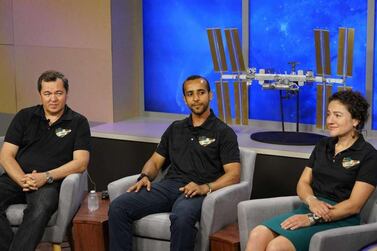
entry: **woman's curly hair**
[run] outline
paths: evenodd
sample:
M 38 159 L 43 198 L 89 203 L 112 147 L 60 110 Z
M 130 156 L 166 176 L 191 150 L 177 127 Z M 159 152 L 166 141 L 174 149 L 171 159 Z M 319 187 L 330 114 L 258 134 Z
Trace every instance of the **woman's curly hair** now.
M 368 109 L 370 105 L 369 104 L 366 100 L 361 94 L 360 92 L 349 90 L 345 90 L 334 93 L 329 99 L 329 103 L 334 100 L 338 101 L 347 107 L 347 109 L 350 113 L 353 119 L 358 119 L 359 123 L 356 127 L 357 131 L 361 132 L 369 116 Z

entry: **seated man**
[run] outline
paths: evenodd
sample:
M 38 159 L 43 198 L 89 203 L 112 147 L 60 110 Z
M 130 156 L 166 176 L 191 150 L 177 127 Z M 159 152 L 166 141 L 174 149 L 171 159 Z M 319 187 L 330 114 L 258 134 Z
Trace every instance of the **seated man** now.
M 23 109 L 16 114 L 7 131 L 2 149 L 0 153 L 0 159 L 5 172 L 0 178 L 0 250 L 15 250 L 30 251 L 34 250 L 40 241 L 50 218 L 58 207 L 59 191 L 62 180 L 70 174 L 85 171 L 89 162 L 90 139 L 90 131 L 88 122 L 86 118 L 70 109 L 66 104 L 68 89 L 68 81 L 62 73 L 51 71 L 46 71 L 38 78 L 38 89 L 42 105 L 35 106 Z M 22 223 L 14 235 L 5 212 L 10 204 L 27 203 Z
M 136 184 L 129 188 L 127 192 L 114 200 L 110 205 L 109 218 L 110 251 L 125 250 L 132 251 L 132 222 L 152 213 L 170 212 L 171 230 L 171 250 L 181 251 L 194 249 L 197 230 L 195 226 L 196 222 L 200 220 L 202 203 L 207 194 L 223 187 L 238 183 L 240 179 L 240 160 L 237 136 L 231 128 L 217 118 L 209 107 L 209 103 L 212 97 L 208 81 L 203 77 L 194 75 L 187 78 L 182 85 L 185 102 L 191 111 L 191 115 L 183 120 L 173 122 L 165 132 L 155 152 L 144 166 Z M 157 176 L 166 159 L 170 165 L 168 172 L 163 180 L 152 184 L 151 181 Z

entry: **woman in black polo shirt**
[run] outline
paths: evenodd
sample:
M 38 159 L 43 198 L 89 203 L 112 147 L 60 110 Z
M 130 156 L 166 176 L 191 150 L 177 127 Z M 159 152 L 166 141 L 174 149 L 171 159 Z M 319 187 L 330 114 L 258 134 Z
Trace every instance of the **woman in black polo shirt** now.
M 377 152 L 373 146 L 364 140 L 361 131 L 368 117 L 368 111 L 369 105 L 360 93 L 347 90 L 335 93 L 330 97 L 326 121 L 330 136 L 322 140 L 317 144 L 310 157 L 309 161 L 300 178 L 297 187 L 297 193 L 303 203 L 299 208 L 291 212 L 274 217 L 251 230 L 246 251 L 269 250 L 308 250 L 311 237 L 317 232 L 329 229 L 347 226 L 360 225 L 359 213 L 374 190 L 377 183 Z

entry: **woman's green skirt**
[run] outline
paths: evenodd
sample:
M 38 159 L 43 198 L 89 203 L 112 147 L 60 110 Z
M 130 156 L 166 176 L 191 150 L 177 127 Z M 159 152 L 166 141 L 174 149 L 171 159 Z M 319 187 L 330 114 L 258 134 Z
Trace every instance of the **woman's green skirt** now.
M 278 234 L 283 236 L 290 240 L 294 245 L 297 251 L 306 251 L 309 249 L 310 239 L 315 233 L 329 229 L 337 228 L 341 227 L 359 225 L 360 223 L 360 219 L 359 215 L 352 216 L 344 219 L 332 222 L 324 223 L 318 223 L 314 225 L 309 227 L 305 227 L 294 230 L 286 230 L 281 228 L 280 224 L 286 219 L 296 214 L 304 214 L 311 213 L 307 205 L 303 203 L 300 207 L 296 209 L 291 212 L 279 215 L 272 218 L 263 222 L 262 224 Z M 337 204 L 335 202 L 322 198 L 320 199 L 332 205 Z

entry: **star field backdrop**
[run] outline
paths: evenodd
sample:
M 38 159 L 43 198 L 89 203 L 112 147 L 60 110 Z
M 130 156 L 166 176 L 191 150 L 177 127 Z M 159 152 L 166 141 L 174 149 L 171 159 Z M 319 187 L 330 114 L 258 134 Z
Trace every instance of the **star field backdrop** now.
M 144 95 L 145 111 L 187 114 L 188 111 L 182 97 L 182 83 L 187 76 L 194 74 L 204 75 L 210 80 L 212 90 L 214 90 L 214 81 L 219 79 L 219 74 L 214 73 L 205 29 L 212 27 L 227 28 L 238 28 L 241 33 L 242 21 L 242 0 L 192 0 L 188 1 L 170 0 L 143 0 L 144 76 Z M 299 61 L 298 69 L 315 71 L 315 61 L 313 29 L 318 28 L 328 29 L 330 33 L 330 44 L 332 71 L 334 76 L 336 71 L 338 27 L 355 27 L 355 40 L 353 78 L 347 81 L 348 85 L 365 94 L 367 0 L 334 0 L 330 1 L 320 0 L 304 0 L 300 1 L 292 0 L 249 0 L 249 67 L 269 69 L 279 73 L 290 72 L 289 61 Z M 280 121 L 279 100 L 279 91 L 262 90 L 258 82 L 254 82 L 249 89 L 249 119 Z M 300 89 L 300 123 L 309 124 L 315 124 L 315 85 L 306 85 Z M 284 101 L 284 112 L 286 121 L 295 122 L 296 118 L 295 98 Z M 216 95 L 212 102 L 212 107 L 217 114 Z M 375 97 L 373 107 L 377 104 Z M 374 121 L 373 128 L 377 127 Z
M 145 111 L 163 112 L 172 113 L 180 113 L 187 114 L 188 110 L 184 102 L 182 92 L 182 83 L 189 75 L 196 74 L 206 76 L 210 81 L 213 88 L 214 80 L 218 79 L 218 74 L 213 73 L 213 66 L 207 39 L 206 29 L 210 27 L 235 27 L 241 29 L 242 4 L 242 0 L 234 0 L 230 1 L 216 0 L 207 1 L 199 0 L 182 1 L 176 0 L 172 1 L 158 0 L 143 0 L 143 29 L 144 51 L 144 93 Z M 212 108 L 217 112 L 216 96 L 212 102 Z

